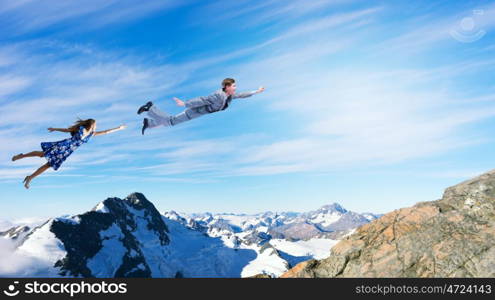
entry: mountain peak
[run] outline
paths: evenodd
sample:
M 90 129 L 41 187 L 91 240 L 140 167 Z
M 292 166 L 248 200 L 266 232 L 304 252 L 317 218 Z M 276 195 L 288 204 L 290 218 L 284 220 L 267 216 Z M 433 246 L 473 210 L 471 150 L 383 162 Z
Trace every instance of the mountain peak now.
M 145 257 L 147 252 L 160 251 L 160 247 L 169 244 L 168 229 L 161 216 L 152 203 L 141 193 L 133 193 L 123 199 L 113 197 L 100 202 L 93 210 L 70 218 L 59 218 L 55 219 L 49 230 L 62 242 L 67 252 L 66 256 L 56 262 L 55 266 L 60 268 L 60 274 L 64 275 L 89 277 L 96 276 L 149 277 L 158 272 L 155 265 L 146 262 Z M 114 269 L 102 269 L 101 265 L 113 260 L 119 266 Z
M 135 205 L 140 205 L 138 204 L 149 206 L 147 205 L 152 203 L 144 196 L 144 194 L 137 192 L 133 192 L 135 193 L 132 193 L 125 198 L 123 200 Z
M 355 217 L 352 212 L 337 213 L 333 210 L 344 210 L 337 203 L 325 206 L 328 211 L 313 211 L 307 214 L 292 212 L 267 212 L 254 215 L 239 213 L 208 213 L 190 215 L 172 210 L 161 215 L 150 201 L 141 193 L 133 193 L 124 198 L 111 197 L 99 202 L 92 210 L 79 215 L 66 215 L 51 219 L 38 227 L 21 233 L 20 241 L 16 244 L 21 251 L 46 262 L 50 269 L 38 271 L 49 276 L 104 277 L 173 277 L 179 272 L 184 276 L 190 276 L 214 274 L 221 276 L 244 276 L 260 269 L 276 276 L 297 262 L 310 257 L 318 252 L 328 252 L 330 246 L 325 242 L 326 251 L 313 238 L 339 239 L 362 222 L 369 222 Z M 290 252 L 286 257 L 283 251 L 279 253 L 275 245 L 270 246 L 267 242 L 278 238 L 285 239 L 289 242 L 300 240 L 308 241 L 309 247 L 303 246 L 304 256 Z M 253 265 L 249 262 L 256 258 L 259 263 Z M 280 247 L 285 247 L 286 243 L 281 242 Z M 7 237 L 14 241 L 13 234 Z M 265 266 L 260 262 L 270 262 Z M 217 267 L 220 260 L 221 267 Z
M 348 211 L 339 204 L 335 202 L 334 203 L 325 205 L 320 208 L 319 211 L 331 211 L 336 212 L 345 213 Z
M 446 189 L 441 200 L 438 203 L 443 211 L 454 210 L 461 210 L 466 209 L 475 214 L 480 215 L 491 212 L 493 218 L 493 214 L 495 211 L 495 169 L 478 176 L 465 181 Z

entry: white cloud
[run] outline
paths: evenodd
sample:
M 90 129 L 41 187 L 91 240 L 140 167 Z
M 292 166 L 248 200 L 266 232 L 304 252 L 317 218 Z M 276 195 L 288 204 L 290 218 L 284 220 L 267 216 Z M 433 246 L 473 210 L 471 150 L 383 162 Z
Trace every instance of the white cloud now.
M 5 231 L 11 228 L 12 228 L 13 224 L 13 223 L 7 220 L 0 220 L 0 231 Z
M 342 13 L 328 16 L 298 25 L 291 28 L 284 33 L 279 35 L 266 43 L 271 43 L 282 40 L 292 38 L 304 36 L 312 33 L 330 29 L 339 26 L 350 23 L 356 21 L 361 21 L 365 17 L 379 12 L 382 8 L 378 7 L 373 7 L 375 8 L 370 8 L 346 13 Z
M 76 1 L 63 1 L 47 0 L 42 2 L 36 1 L 15 1 L 15 3 L 5 0 L 0 1 L 0 17 L 3 18 L 4 31 L 16 35 L 24 33 L 42 30 L 57 25 L 64 24 L 66 29 L 79 30 L 84 31 L 98 28 L 109 24 L 122 23 L 131 21 L 142 17 L 147 16 L 182 5 L 186 5 L 190 1 L 165 1 L 153 0 L 140 3 L 129 0 L 118 1 L 114 0 L 103 0 L 99 1 L 93 0 L 84 1 L 84 3 Z M 79 21 L 78 25 L 70 22 Z
M 268 25 L 293 23 L 300 17 L 330 8 L 350 4 L 355 1 L 346 0 L 317 0 L 309 2 L 302 0 L 293 0 L 289 2 L 276 0 L 262 1 L 250 1 L 242 0 L 240 1 L 217 1 L 209 3 L 202 7 L 190 17 L 188 23 L 198 25 L 202 25 L 205 23 L 220 23 L 224 24 L 230 20 L 244 20 L 239 26 L 240 28 L 255 27 L 262 25 Z M 215 18 L 204 18 L 204 15 L 215 15 Z
M 34 276 L 31 274 L 46 274 L 45 270 L 52 267 L 49 262 L 38 258 L 27 255 L 16 250 L 15 244 L 4 238 L 0 238 L 0 277 L 19 277 Z
M 416 52 L 429 49 L 435 46 L 440 42 L 450 41 L 455 43 L 455 39 L 450 32 L 455 31 L 467 36 L 474 35 L 479 30 L 488 31 L 495 28 L 495 4 L 491 4 L 470 9 L 454 15 L 440 16 L 429 16 L 429 20 L 425 22 L 423 18 L 409 20 L 405 20 L 411 28 L 410 30 L 397 36 L 379 43 L 373 48 L 374 53 L 379 53 L 381 49 L 400 51 L 404 53 Z M 469 18 L 473 20 L 475 27 L 472 31 L 463 31 L 460 25 L 464 18 Z M 482 10 L 483 14 L 473 14 L 474 9 Z
M 363 54 L 374 47 L 363 43 L 367 34 L 358 28 L 363 23 L 374 26 L 368 18 L 381 12 L 381 8 L 370 8 L 326 17 L 289 27 L 277 36 L 246 49 L 238 49 L 231 54 L 204 58 L 180 64 L 142 63 L 140 59 L 78 45 L 73 47 L 59 43 L 45 43 L 44 47 L 78 54 L 67 60 L 46 60 L 42 53 L 17 53 L 29 57 L 30 65 L 13 74 L 41 88 L 36 96 L 19 99 L 0 108 L 0 126 L 11 127 L 19 122 L 25 126 L 61 126 L 70 124 L 77 115 L 96 118 L 100 128 L 115 126 L 124 122 L 130 127 L 124 132 L 98 138 L 87 152 L 74 154 L 70 161 L 77 173 L 79 166 L 127 161 L 126 165 L 116 166 L 115 170 L 135 170 L 137 178 L 187 174 L 198 178 L 232 176 L 280 174 L 298 172 L 318 172 L 342 167 L 392 163 L 437 154 L 483 141 L 483 136 L 462 135 L 465 126 L 494 116 L 495 108 L 489 101 L 478 101 L 474 106 L 469 95 L 455 95 L 449 88 L 435 83 L 471 72 L 481 72 L 492 67 L 495 61 L 474 58 L 454 64 L 440 65 L 428 68 L 398 68 L 386 64 L 386 58 L 394 48 L 388 48 L 381 52 L 383 65 L 371 64 L 362 67 L 359 63 L 376 56 Z M 186 135 L 191 128 L 199 128 L 201 119 L 173 128 L 159 129 L 143 139 L 139 132 L 140 122 L 135 114 L 136 108 L 147 100 L 190 89 L 182 86 L 184 82 L 198 81 L 196 87 L 211 84 L 210 75 L 226 73 L 228 69 L 245 87 L 264 85 L 268 88 L 264 94 L 254 96 L 261 116 L 280 115 L 280 128 L 286 128 L 286 134 L 281 136 L 262 135 L 258 140 L 245 135 L 238 138 L 212 139 Z M 23 126 L 24 138 L 16 144 L 18 132 L 10 133 L 5 129 L 7 143 L 0 147 L 2 158 L 38 146 L 40 141 L 54 137 Z M 357 49 L 363 51 L 355 57 L 359 62 L 340 60 L 343 54 Z M 399 41 L 405 43 L 422 34 L 420 28 L 416 33 L 407 34 Z M 428 38 L 424 37 L 423 44 L 435 44 L 437 35 L 433 34 Z M 3 175 L 10 180 L 21 171 L 13 170 Z M 137 161 L 151 156 L 152 160 L 136 168 Z M 494 95 L 477 95 L 477 99 L 487 100 Z M 230 62 L 234 58 L 249 58 L 240 63 Z M 160 107 L 171 107 L 172 103 L 161 102 Z M 43 76 L 36 76 L 38 69 L 45 69 Z M 449 20 L 437 20 L 438 24 L 449 24 Z M 22 100 L 22 111 L 15 110 Z M 300 37 L 312 43 L 302 43 Z M 256 120 L 246 119 L 247 124 Z
M 16 92 L 23 89 L 29 85 L 29 80 L 25 78 L 20 77 L 16 77 L 0 76 L 0 97 L 4 97 L 8 95 Z

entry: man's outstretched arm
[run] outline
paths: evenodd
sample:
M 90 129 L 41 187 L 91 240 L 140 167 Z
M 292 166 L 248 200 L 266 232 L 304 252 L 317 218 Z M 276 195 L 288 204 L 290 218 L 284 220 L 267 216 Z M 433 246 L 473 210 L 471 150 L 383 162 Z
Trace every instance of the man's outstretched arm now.
M 264 91 L 264 87 L 260 87 L 258 90 L 254 91 L 247 92 L 237 93 L 232 96 L 233 99 L 238 98 L 246 98 L 258 93 L 260 93 Z

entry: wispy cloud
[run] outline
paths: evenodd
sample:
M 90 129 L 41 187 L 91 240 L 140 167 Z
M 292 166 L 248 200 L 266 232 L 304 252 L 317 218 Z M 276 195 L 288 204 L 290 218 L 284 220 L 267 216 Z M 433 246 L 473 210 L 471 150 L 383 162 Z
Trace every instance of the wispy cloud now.
M 138 57 L 84 46 L 48 42 L 40 40 L 18 45 L 18 49 L 29 48 L 16 52 L 17 63 L 8 61 L 16 66 L 22 61 L 30 61 L 21 68 L 11 68 L 7 78 L 15 80 L 0 86 L 0 92 L 14 100 L 0 108 L 6 144 L 0 147 L 0 154 L 6 159 L 14 153 L 37 147 L 40 141 L 54 137 L 35 129 L 27 130 L 25 126 L 62 126 L 56 124 L 70 124 L 76 116 L 97 118 L 100 127 L 109 127 L 124 123 L 130 125 L 127 131 L 95 140 L 86 153 L 76 153 L 70 160 L 76 170 L 93 165 L 112 165 L 113 171 L 134 170 L 135 178 L 156 177 L 172 181 L 174 176 L 187 175 L 192 180 L 208 178 L 215 180 L 229 176 L 250 176 L 320 171 L 343 167 L 393 163 L 437 154 L 485 141 L 483 136 L 465 136 L 459 133 L 467 126 L 494 116 L 495 108 L 490 101 L 480 101 L 473 107 L 470 95 L 460 95 L 431 83 L 454 79 L 457 75 L 486 70 L 493 67 L 494 60 L 475 58 L 454 63 L 412 68 L 396 67 L 387 64 L 387 56 L 396 55 L 394 45 L 409 45 L 421 37 L 420 45 L 434 45 L 454 18 L 439 19 L 394 38 L 385 40 L 380 63 L 373 64 L 369 59 L 376 58 L 374 43 L 367 43 L 368 35 L 359 29 L 363 22 L 372 30 L 384 10 L 381 6 L 321 15 L 308 21 L 301 21 L 247 48 L 181 63 L 145 62 Z M 161 129 L 144 137 L 139 134 L 140 121 L 135 114 L 135 109 L 147 99 L 161 98 L 165 95 L 187 91 L 192 80 L 202 88 L 217 80 L 218 74 L 233 74 L 246 86 L 267 85 L 267 92 L 256 96 L 258 118 L 280 117 L 278 127 L 285 128 L 284 135 L 271 134 L 269 130 L 258 139 L 248 136 L 222 139 L 202 137 L 191 129 L 205 130 L 197 120 L 176 128 Z M 39 28 L 79 16 L 83 16 L 106 10 L 111 3 L 101 4 L 54 19 L 38 20 L 30 25 Z M 265 20 L 298 14 L 303 2 L 295 2 L 285 10 L 266 12 Z M 267 1 L 226 16 L 234 18 L 275 4 Z M 23 124 L 24 140 L 16 144 L 18 131 L 11 133 L 5 128 L 15 128 L 18 123 Z M 5 180 L 22 174 L 20 169 L 4 173 Z M 331 3 L 318 2 L 306 9 L 305 13 Z M 256 118 L 246 118 L 246 126 L 258 124 Z M 59 50 L 63 60 L 47 54 Z M 163 102 L 159 105 L 168 110 L 173 104 Z M 489 94 L 482 94 L 477 99 L 491 99 Z M 345 56 L 350 52 L 354 53 L 352 62 Z M 427 31 L 428 25 L 434 25 L 433 33 Z M 232 3 L 231 11 L 236 11 L 237 4 Z M 22 112 L 16 109 L 22 101 Z M 491 26 L 489 20 L 484 25 Z
M 353 24 L 357 21 L 361 21 L 365 17 L 378 12 L 383 8 L 377 7 L 344 13 L 334 14 L 327 16 L 298 25 L 291 28 L 284 33 L 268 41 L 267 43 L 271 43 L 282 40 L 292 38 L 304 36 L 317 32 L 325 31 L 335 27 L 342 26 L 346 24 Z
M 318 47 L 307 47 L 307 56 L 300 48 L 296 51 L 278 52 L 278 56 L 234 66 L 243 78 L 255 78 L 271 87 L 270 99 L 281 99 L 272 102 L 271 107 L 275 110 L 289 113 L 299 122 L 297 138 L 243 148 L 242 154 L 250 153 L 246 156 L 230 157 L 227 163 L 214 170 L 204 166 L 194 171 L 208 172 L 210 176 L 263 175 L 298 172 L 320 171 L 347 166 L 394 163 L 420 157 L 429 156 L 487 141 L 480 136 L 469 138 L 459 135 L 460 130 L 467 125 L 485 120 L 494 116 L 495 108 L 490 102 L 482 106 L 474 106 L 470 96 L 453 101 L 453 91 L 447 91 L 441 86 L 431 86 L 430 82 L 452 80 L 458 75 L 490 69 L 493 65 L 493 60 L 472 59 L 452 64 L 440 65 L 428 68 L 376 70 L 372 69 L 341 67 L 330 70 L 311 69 L 312 76 L 303 76 L 307 69 L 305 57 L 316 60 L 339 51 L 330 51 L 330 42 L 321 39 L 316 43 Z M 288 29 L 281 37 L 292 38 L 296 33 L 322 30 L 327 26 L 309 26 Z M 181 151 L 193 155 L 197 150 L 192 144 L 190 149 Z M 329 40 L 337 45 L 341 45 L 342 37 Z M 334 24 L 334 20 L 327 23 L 319 21 L 313 24 Z M 424 43 L 435 43 L 437 39 L 428 39 Z M 273 87 L 281 87 L 283 91 L 276 91 Z M 491 99 L 492 95 L 484 95 L 483 98 Z M 210 155 L 209 160 L 215 160 L 215 155 Z M 349 16 L 344 20 L 354 20 Z M 388 50 L 381 54 L 387 56 Z M 351 40 L 346 46 L 353 45 Z M 326 49 L 319 53 L 317 49 Z
M 93 0 L 83 2 L 69 1 L 61 1 L 49 0 L 41 2 L 28 0 L 11 2 L 13 1 L 2 0 L 0 3 L 0 16 L 2 20 L 0 22 L 10 35 L 17 35 L 29 32 L 41 30 L 62 24 L 75 30 L 82 31 L 98 28 L 108 24 L 123 23 L 179 6 L 187 4 L 190 1 L 163 1 L 153 0 L 142 3 L 126 0 L 122 1 L 110 0 L 97 1 Z M 80 26 L 82 20 L 84 25 Z
M 452 34 L 452 30 L 467 36 L 475 35 L 479 30 L 487 31 L 492 30 L 495 26 L 495 4 L 477 6 L 454 15 L 440 16 L 431 15 L 425 22 L 424 18 L 417 19 L 405 20 L 409 25 L 410 29 L 406 32 L 378 43 L 372 48 L 375 53 L 379 53 L 379 49 L 386 49 L 405 52 L 416 52 L 426 50 L 437 45 L 442 42 L 458 42 Z M 473 28 L 467 27 L 465 30 L 461 25 L 464 18 L 467 18 L 473 22 Z M 475 11 L 481 11 L 475 15 Z
M 14 77 L 0 76 L 0 97 L 4 97 L 10 94 L 14 93 L 23 89 L 29 85 L 29 80 L 25 78 L 19 77 Z
M 200 25 L 207 23 L 224 23 L 230 20 L 243 20 L 242 24 L 238 24 L 241 28 L 254 27 L 259 27 L 265 25 L 285 24 L 297 22 L 299 17 L 303 16 L 334 7 L 349 4 L 355 1 L 331 0 L 319 0 L 310 2 L 299 0 L 294 0 L 289 2 L 277 0 L 263 1 L 249 1 L 243 0 L 241 1 L 215 1 L 207 4 L 200 8 L 197 12 L 192 14 L 190 19 L 190 23 Z M 215 15 L 215 18 L 207 18 L 205 21 L 201 16 L 206 15 Z
M 21 252 L 16 250 L 15 244 L 8 240 L 1 237 L 0 242 L 0 276 L 5 277 L 17 277 L 28 276 L 28 274 L 36 274 L 39 270 L 47 269 L 51 267 L 49 262 L 33 257 Z

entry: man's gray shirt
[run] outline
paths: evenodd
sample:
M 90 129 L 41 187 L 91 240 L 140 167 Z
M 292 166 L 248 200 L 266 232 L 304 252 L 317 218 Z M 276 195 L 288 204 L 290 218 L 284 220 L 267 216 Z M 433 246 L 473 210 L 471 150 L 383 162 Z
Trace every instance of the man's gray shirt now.
M 203 96 L 195 98 L 185 101 L 185 106 L 188 108 L 192 108 L 205 107 L 208 112 L 211 113 L 226 109 L 232 99 L 239 98 L 244 98 L 249 97 L 257 93 L 255 91 L 249 92 L 237 93 L 231 96 L 227 95 L 221 88 L 213 93 L 207 96 Z
M 150 128 L 161 126 L 174 126 L 178 124 L 207 114 L 212 113 L 226 109 L 231 101 L 236 98 L 244 98 L 249 97 L 257 93 L 257 91 L 239 93 L 230 96 L 220 89 L 209 95 L 191 99 L 184 102 L 187 109 L 178 114 L 173 116 L 161 111 L 154 105 L 152 105 L 148 112 L 149 117 L 148 122 Z

